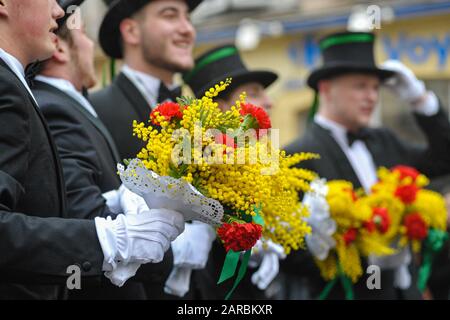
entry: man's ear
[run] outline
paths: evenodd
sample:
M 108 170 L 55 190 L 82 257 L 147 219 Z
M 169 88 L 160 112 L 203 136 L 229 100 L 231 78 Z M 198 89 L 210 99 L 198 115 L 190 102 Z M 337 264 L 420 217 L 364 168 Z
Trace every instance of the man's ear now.
M 0 17 L 7 17 L 9 16 L 8 11 L 8 7 L 9 3 L 7 3 L 7 0 L 0 0 Z
M 53 59 L 54 59 L 59 63 L 63 64 L 64 63 L 68 63 L 70 60 L 70 49 L 67 43 L 67 42 L 62 40 L 58 37 L 56 41 L 56 49 L 53 55 Z
M 325 80 L 320 80 L 318 83 L 318 91 L 320 95 L 320 96 L 324 97 L 328 97 L 330 93 L 330 80 L 324 79 Z
M 135 20 L 128 18 L 129 19 L 124 19 L 120 24 L 120 26 L 119 26 L 123 41 L 127 44 L 136 45 L 140 43 L 140 29 L 138 24 Z

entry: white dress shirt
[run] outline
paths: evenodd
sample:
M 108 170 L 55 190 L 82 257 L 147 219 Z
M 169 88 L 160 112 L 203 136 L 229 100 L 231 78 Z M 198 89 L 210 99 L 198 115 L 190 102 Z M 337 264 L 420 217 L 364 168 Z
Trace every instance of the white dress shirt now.
M 36 100 L 27 82 L 26 83 L 24 67 L 17 58 L 16 58 L 2 49 L 0 47 L 0 59 L 2 59 L 9 67 L 21 81 L 31 96 L 36 104 L 37 105 L 38 105 Z
M 61 78 L 57 78 L 40 75 L 36 76 L 36 80 L 46 83 L 64 92 L 73 98 L 78 102 L 92 115 L 97 118 L 98 116 L 95 110 L 89 101 L 78 91 L 76 89 L 73 84 L 69 81 Z
M 371 187 L 377 180 L 377 169 L 372 156 L 364 142 L 359 140 L 354 142 L 351 147 L 348 145 L 347 134 L 347 129 L 341 125 L 320 115 L 317 114 L 314 119 L 315 122 L 322 127 L 330 131 L 331 135 L 338 144 L 346 156 L 366 192 L 370 191 Z

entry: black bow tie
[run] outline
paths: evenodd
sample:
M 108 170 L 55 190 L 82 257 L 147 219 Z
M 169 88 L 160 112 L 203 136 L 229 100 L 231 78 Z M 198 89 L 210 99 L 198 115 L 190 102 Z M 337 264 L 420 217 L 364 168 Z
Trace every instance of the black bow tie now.
M 352 132 L 348 131 L 347 133 L 347 137 L 348 145 L 351 147 L 354 142 L 359 140 L 364 142 L 366 141 L 368 137 L 368 133 L 367 130 L 362 129 L 356 132 Z
M 177 87 L 171 90 L 169 89 L 161 82 L 159 90 L 158 99 L 158 103 L 161 103 L 168 100 L 175 102 L 177 98 L 181 97 L 182 90 L 181 87 Z
M 25 70 L 25 79 L 30 88 L 32 88 L 34 84 L 35 78 L 41 70 L 42 65 L 43 64 L 37 61 L 28 65 Z

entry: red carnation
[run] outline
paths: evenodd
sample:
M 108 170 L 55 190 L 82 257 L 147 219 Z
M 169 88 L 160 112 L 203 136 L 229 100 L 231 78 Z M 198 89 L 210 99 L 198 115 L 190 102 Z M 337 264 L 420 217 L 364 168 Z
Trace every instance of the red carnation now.
M 391 170 L 394 172 L 399 172 L 400 176 L 400 180 L 402 180 L 406 178 L 407 177 L 411 177 L 413 182 L 415 182 L 417 178 L 420 174 L 415 168 L 409 166 L 399 165 L 397 166 L 396 166 Z
M 255 127 L 251 127 L 254 129 L 269 129 L 272 127 L 270 118 L 265 110 L 262 108 L 249 103 L 245 103 L 247 104 L 241 104 L 241 108 L 240 112 L 242 116 L 250 115 L 256 120 L 257 124 L 257 128 Z
M 365 225 L 369 232 L 374 232 L 375 228 L 381 233 L 386 233 L 391 223 L 391 219 L 388 211 L 386 208 L 382 208 L 376 207 L 377 208 L 373 208 L 373 213 L 371 218 L 370 221 L 366 222 Z
M 407 230 L 407 234 L 408 238 L 418 240 L 422 240 L 426 238 L 428 234 L 428 231 L 427 226 L 425 222 L 422 218 L 419 213 L 411 213 L 404 218 L 404 224 Z
M 257 224 L 251 223 L 240 223 L 234 222 L 230 224 L 225 223 L 217 230 L 217 234 L 224 243 L 225 248 L 227 252 L 230 250 L 237 252 L 250 250 L 262 236 L 262 226 Z
M 159 105 L 152 111 L 150 116 L 152 121 L 154 125 L 161 125 L 157 122 L 155 113 L 158 112 L 162 116 L 164 116 L 167 121 L 171 121 L 173 117 L 174 118 L 181 119 L 183 118 L 183 113 L 182 113 L 180 105 L 174 102 L 167 101 Z
M 350 245 L 352 243 L 356 240 L 357 234 L 358 232 L 356 228 L 350 228 L 343 234 L 343 238 L 346 246 Z
M 416 199 L 417 193 L 420 189 L 414 184 L 410 185 L 398 186 L 395 192 L 395 196 L 399 198 L 403 202 L 406 204 L 410 204 L 414 202 Z

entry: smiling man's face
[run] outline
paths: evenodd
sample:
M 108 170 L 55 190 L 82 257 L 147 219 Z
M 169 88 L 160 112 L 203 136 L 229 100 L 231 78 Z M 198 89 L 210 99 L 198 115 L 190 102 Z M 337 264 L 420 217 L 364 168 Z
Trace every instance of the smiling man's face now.
M 157 67 L 174 72 L 183 72 L 192 69 L 194 65 L 194 61 L 192 51 L 195 43 L 196 33 L 194 28 L 190 21 L 188 5 L 182 0 L 157 0 L 149 3 L 139 15 L 138 19 L 141 31 L 141 47 L 144 58 L 148 63 Z

